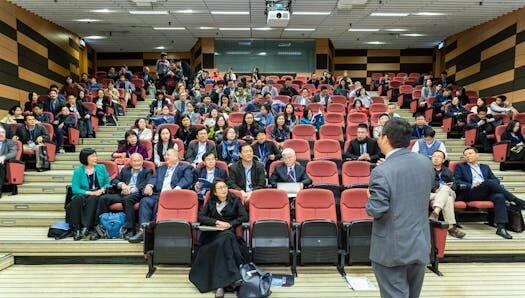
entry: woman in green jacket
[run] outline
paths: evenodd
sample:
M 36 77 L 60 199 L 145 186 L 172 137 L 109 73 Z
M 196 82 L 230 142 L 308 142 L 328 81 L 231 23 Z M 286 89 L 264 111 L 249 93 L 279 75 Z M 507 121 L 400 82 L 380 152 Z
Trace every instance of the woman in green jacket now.
M 66 220 L 74 231 L 74 240 L 79 240 L 82 238 L 88 238 L 95 241 L 98 237 L 95 228 L 98 223 L 98 216 L 97 208 L 99 199 L 106 193 L 106 189 L 110 186 L 110 180 L 108 172 L 103 164 L 97 164 L 96 150 L 89 148 L 85 148 L 80 151 L 79 158 L 81 164 L 75 168 L 72 178 L 72 192 L 73 196 L 71 201 L 66 207 Z

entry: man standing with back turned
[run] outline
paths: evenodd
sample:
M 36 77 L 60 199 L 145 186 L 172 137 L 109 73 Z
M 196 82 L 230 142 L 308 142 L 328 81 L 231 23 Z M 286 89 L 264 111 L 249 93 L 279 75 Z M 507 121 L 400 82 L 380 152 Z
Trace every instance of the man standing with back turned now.
M 382 152 L 386 156 L 384 162 L 373 170 L 370 178 L 369 197 L 366 207 L 368 214 L 374 218 L 372 232 L 370 258 L 375 275 L 380 288 L 381 297 L 419 297 L 422 288 L 425 270 L 429 261 L 430 247 L 430 232 L 428 216 L 428 203 L 434 178 L 434 171 L 430 160 L 425 156 L 410 152 L 407 148 L 412 134 L 412 130 L 407 121 L 401 118 L 393 118 L 386 123 L 378 140 L 378 144 Z

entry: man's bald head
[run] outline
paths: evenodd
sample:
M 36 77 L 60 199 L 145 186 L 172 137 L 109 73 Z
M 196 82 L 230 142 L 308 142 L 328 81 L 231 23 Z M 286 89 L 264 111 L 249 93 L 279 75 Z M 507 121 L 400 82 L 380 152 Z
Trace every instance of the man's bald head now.
M 141 154 L 137 153 L 133 153 L 130 157 L 130 164 L 131 168 L 137 170 L 141 168 L 143 164 L 143 157 Z

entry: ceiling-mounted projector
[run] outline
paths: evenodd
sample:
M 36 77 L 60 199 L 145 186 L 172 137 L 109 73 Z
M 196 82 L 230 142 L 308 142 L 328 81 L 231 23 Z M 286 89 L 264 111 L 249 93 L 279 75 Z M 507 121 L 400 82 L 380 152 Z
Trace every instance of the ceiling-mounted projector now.
M 290 20 L 290 12 L 286 10 L 281 10 L 277 11 L 269 11 L 267 17 L 267 25 L 270 27 L 287 27 L 288 24 Z

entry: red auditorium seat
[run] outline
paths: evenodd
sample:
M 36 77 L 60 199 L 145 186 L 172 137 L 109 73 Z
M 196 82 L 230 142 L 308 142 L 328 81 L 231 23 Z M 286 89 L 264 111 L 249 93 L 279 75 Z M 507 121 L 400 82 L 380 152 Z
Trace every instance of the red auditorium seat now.
M 308 141 L 301 139 L 290 139 L 284 141 L 281 146 L 283 149 L 288 148 L 290 148 L 294 150 L 296 154 L 297 161 L 299 161 L 304 167 L 311 160 L 311 156 L 310 147 Z
M 314 142 L 314 160 L 329 160 L 335 162 L 339 170 L 341 168 L 342 160 L 342 154 L 340 144 L 338 141 L 330 139 L 321 139 Z
M 328 125 L 335 125 L 339 126 L 343 128 L 345 127 L 345 118 L 343 114 L 341 113 L 333 112 L 329 112 L 324 115 L 325 124 Z
M 348 101 L 346 97 L 347 96 L 338 95 L 334 95 L 330 97 L 332 102 L 328 107 L 328 112 L 330 112 L 330 105 L 337 104 L 341 104 L 343 105 L 345 109 L 344 110 L 346 114 L 346 108 Z
M 395 81 L 391 81 L 389 85 L 390 89 L 387 90 L 387 98 L 391 101 L 394 99 L 396 99 L 398 94 L 399 94 L 399 89 L 402 84 L 401 82 L 397 81 L 393 80 Z
M 306 171 L 312 182 L 311 188 L 319 188 L 331 190 L 336 198 L 338 203 L 340 195 L 340 184 L 338 171 L 336 163 L 332 161 L 324 160 L 316 160 L 308 162 L 306 166 Z
M 110 180 L 111 180 L 115 179 L 118 175 L 119 171 L 118 165 L 113 161 L 109 161 L 99 160 L 98 163 L 103 164 L 106 168 L 107 171 L 109 175 Z
M 249 203 L 249 224 L 245 226 L 247 232 L 246 241 L 251 250 L 253 261 L 258 264 L 266 264 L 270 263 L 285 264 L 290 264 L 290 258 L 292 261 L 292 271 L 295 275 L 295 263 L 296 265 L 295 250 L 291 234 L 291 228 L 290 209 L 288 196 L 285 191 L 276 189 L 260 189 L 252 192 Z
M 89 112 L 91 116 L 90 120 L 91 119 L 93 129 L 96 133 L 98 130 L 98 125 L 99 127 L 98 119 L 96 113 L 97 107 L 96 109 L 96 104 L 92 102 L 83 102 L 82 104 Z
M 342 127 L 338 125 L 327 124 L 320 126 L 319 133 L 319 139 L 329 139 L 336 140 L 342 142 L 344 141 L 344 137 L 342 129 Z
M 366 161 L 347 161 L 343 163 L 342 170 L 342 183 L 343 187 L 348 188 L 357 188 L 368 187 L 371 172 L 370 167 L 370 163 Z
M 369 256 L 371 239 L 372 223 L 372 219 L 367 213 L 365 208 L 368 198 L 367 189 L 359 188 L 344 190 L 341 195 L 341 200 L 340 207 L 342 227 L 346 237 L 345 249 L 348 256 L 348 264 L 357 263 L 369 263 Z
M 518 121 L 521 125 L 525 125 L 525 113 L 518 113 L 513 116 L 513 120 L 514 120 Z
M 346 104 L 346 98 L 343 97 L 345 101 L 344 103 L 339 103 L 333 102 L 328 105 L 327 110 L 328 113 L 338 113 L 342 115 L 343 116 L 345 116 L 347 111 Z M 333 101 L 333 96 L 332 99 Z
M 315 102 L 311 102 L 313 103 L 308 103 L 307 106 L 312 112 L 313 114 L 317 114 L 320 110 L 324 115 L 325 111 L 325 107 L 321 103 Z
M 233 112 L 229 114 L 228 121 L 228 125 L 232 127 L 238 126 L 242 124 L 242 121 L 244 116 L 244 112 Z
M 379 104 L 384 104 L 385 101 L 384 101 L 383 97 L 379 96 L 373 96 L 371 97 L 372 99 L 372 103 L 374 104 L 381 103 Z
M 172 137 L 175 137 L 179 128 L 179 125 L 177 124 L 160 124 L 160 125 L 156 127 L 156 133 L 158 134 L 162 128 L 167 127 L 170 131 Z
M 412 96 L 413 88 L 411 85 L 401 85 L 399 88 L 399 93 L 397 97 L 397 102 L 399 107 L 405 107 L 410 104 L 412 100 Z
M 469 202 L 464 202 L 467 208 L 478 209 L 493 209 L 494 205 L 492 201 L 467 201 Z M 451 161 L 449 164 L 449 168 L 453 173 L 457 164 L 462 163 L 462 161 Z M 491 222 L 491 219 L 489 219 L 489 222 Z
M 177 190 L 169 190 L 161 192 L 158 203 L 158 209 L 156 217 L 156 224 L 150 223 L 145 234 L 144 248 L 147 258 L 149 270 L 146 277 L 150 278 L 156 269 L 155 264 L 191 264 L 195 235 L 192 225 L 197 223 L 198 207 L 198 201 L 197 194 L 191 190 L 179 189 Z
M 48 123 L 40 123 L 40 125 L 44 126 L 46 129 L 48 133 L 50 140 L 50 142 L 46 142 L 45 145 L 47 147 L 48 157 L 49 162 L 54 162 L 56 157 L 56 146 L 53 142 L 54 136 L 54 130 L 53 125 L 52 125 Z M 34 150 L 23 150 L 23 154 L 27 154 L 29 155 L 34 154 Z
M 347 122 L 348 124 L 352 123 L 355 124 L 368 123 L 368 118 L 366 114 L 362 113 L 349 113 L 347 117 Z
M 369 112 L 372 113 L 385 113 L 387 109 L 387 106 L 383 103 L 372 103 L 369 108 Z
M 316 90 L 316 89 L 315 85 L 311 84 L 303 84 L 302 87 L 308 89 L 311 94 L 313 94 Z
M 349 123 L 347 124 L 346 133 L 346 142 L 348 142 L 356 138 L 357 136 L 357 129 L 359 124 L 357 123 Z M 345 142 L 345 148 L 347 147 Z
M 310 141 L 315 141 L 317 138 L 315 128 L 313 125 L 305 124 L 301 124 L 294 126 L 292 129 L 292 138 L 294 139 L 298 139 Z
M 336 211 L 336 207 L 333 193 L 325 189 L 305 189 L 297 193 L 297 197 L 295 203 L 297 232 L 295 233 L 296 237 L 296 248 L 297 252 L 301 257 L 301 265 L 308 263 L 338 264 L 339 260 L 339 232 L 337 224 L 338 223 Z
M 290 96 L 284 95 L 278 95 L 272 98 L 275 100 L 279 100 L 283 102 L 285 104 L 291 103 L 290 102 Z
M 21 161 L 23 150 L 23 145 L 18 139 L 16 142 L 17 146 L 17 150 L 15 158 L 10 160 L 6 162 L 5 166 L 6 170 L 6 177 L 7 185 L 11 185 L 12 189 L 11 195 L 15 195 L 19 193 L 18 192 L 17 186 L 23 184 L 24 182 L 25 163 Z M 0 188 L 0 192 L 2 191 Z
M 272 177 L 271 176 L 275 170 L 276 168 L 277 167 L 283 164 L 284 164 L 284 162 L 280 160 L 276 161 L 275 161 L 271 163 L 268 171 L 268 177 Z

